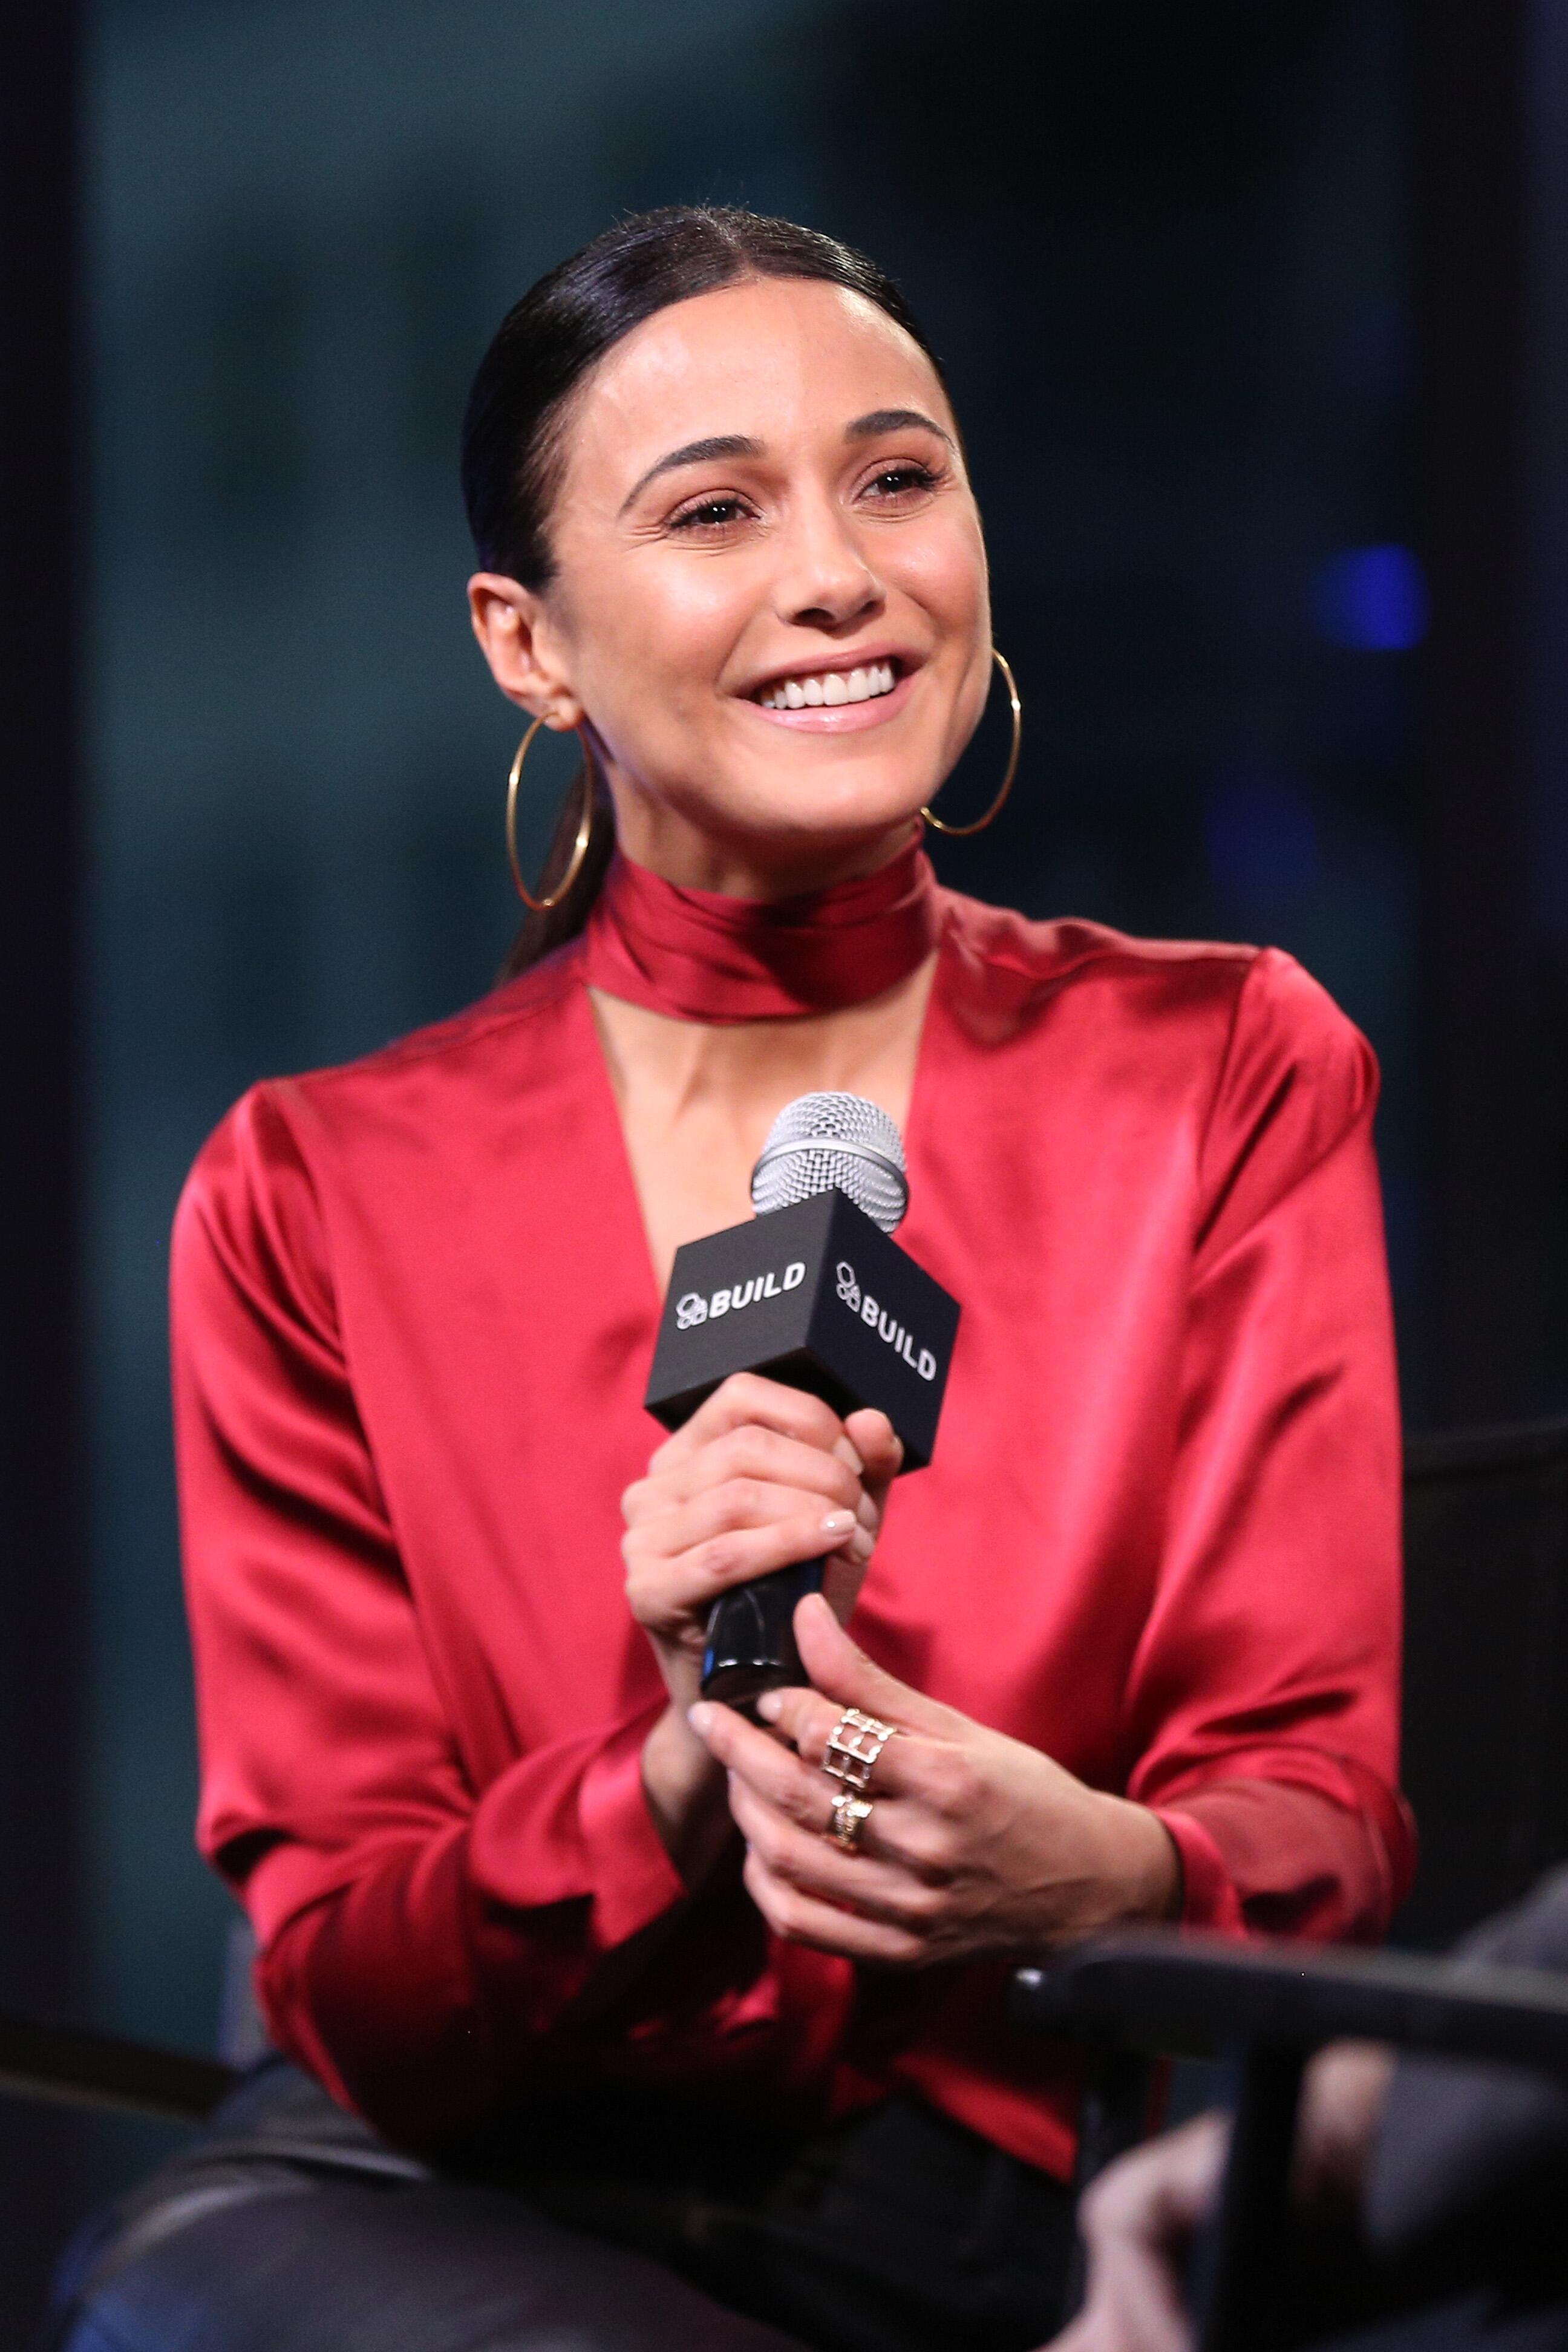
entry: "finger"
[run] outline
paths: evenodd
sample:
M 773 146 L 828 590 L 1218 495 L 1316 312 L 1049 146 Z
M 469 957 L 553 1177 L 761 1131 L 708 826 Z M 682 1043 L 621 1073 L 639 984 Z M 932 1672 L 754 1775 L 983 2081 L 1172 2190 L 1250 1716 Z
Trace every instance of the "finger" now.
M 756 1701 L 757 1715 L 788 1741 L 805 1763 L 820 1772 L 825 1760 L 827 1739 L 843 1717 L 844 1708 L 812 1687 L 790 1685 L 766 1692 Z
M 684 1425 L 655 1453 L 649 1468 L 655 1470 L 680 1462 L 700 1446 L 744 1424 L 752 1423 L 831 1453 L 837 1450 L 858 1477 L 861 1459 L 847 1436 L 842 1421 L 819 1399 L 750 1372 L 732 1374 L 710 1396 Z
M 822 1514 L 814 1512 L 763 1528 L 737 1529 L 715 1536 L 672 1559 L 649 1551 L 641 1530 L 632 1531 L 623 1541 L 627 1601 L 637 1620 L 652 1631 L 682 1632 L 689 1619 L 704 1611 L 719 1593 L 788 1565 L 822 1557 L 825 1549 L 853 1538 L 854 1523 L 848 1513 Z
M 873 1533 L 866 1542 L 867 1531 L 858 1526 L 849 1546 L 826 1558 L 821 1591 L 840 1622 L 847 1622 L 853 1612 L 865 1580 L 875 1539 Z
M 772 1930 L 784 1940 L 857 1960 L 907 1966 L 920 1965 L 927 1956 L 921 1938 L 902 1929 L 846 1911 L 773 1877 L 754 1850 L 748 1853 L 742 1874 L 748 1892 Z
M 972 1811 L 977 1796 L 964 1752 L 951 1739 L 934 1740 L 926 1735 L 891 1726 L 893 1734 L 881 1748 L 862 1792 L 879 1801 L 902 1800 L 905 1812 L 918 1807 L 931 1828 L 936 1818 Z M 820 1780 L 831 1790 L 839 1784 L 838 1774 L 826 1772 L 828 1738 L 843 1720 L 845 1709 L 814 1691 L 790 1687 L 765 1694 L 757 1702 L 758 1717 L 789 1743 L 811 1780 Z M 940 1855 L 926 1850 L 931 1842 L 910 1839 L 900 1842 L 900 1854 L 911 1866 L 926 1870 L 941 1867 Z
M 828 1739 L 844 1719 L 846 1707 L 812 1688 L 788 1686 L 763 1695 L 757 1702 L 757 1716 L 793 1745 L 802 1763 L 815 1773 L 826 1772 Z M 950 1759 L 955 1750 L 950 1738 L 937 1742 L 877 1714 L 866 1704 L 859 1710 L 888 1725 L 892 1733 L 870 1769 L 877 1795 L 921 1796 L 936 1784 L 930 1766 L 939 1748 L 942 1757 Z
M 848 1636 L 820 1595 L 809 1595 L 797 1605 L 794 1625 L 801 1656 L 813 1685 L 824 1697 L 836 1703 L 836 1714 L 850 1705 L 900 1728 L 952 1739 L 966 1727 L 962 1716 L 900 1682 L 873 1663 Z
M 835 1788 L 823 1774 L 807 1769 L 797 1754 L 721 1703 L 702 1700 L 689 1710 L 688 1722 L 715 1761 L 732 1776 L 743 1778 L 764 1800 L 806 1827 L 826 1831 Z
M 627 1493 L 628 1517 L 637 1509 L 658 1508 L 671 1499 L 683 1499 L 731 1478 L 749 1478 L 815 1493 L 851 1509 L 864 1509 L 868 1524 L 873 1517 L 861 1479 L 838 1454 L 751 1423 L 712 1440 L 670 1467 L 635 1485 Z
M 1097 2321 L 1086 2311 L 1041 2348 L 1041 2352 L 1101 2352 L 1105 2340 Z
M 1081 2201 L 1080 2224 L 1089 2256 L 1089 2291 L 1086 2318 L 1100 2320 L 1108 2341 L 1137 2347 L 1137 2352 L 1185 2352 L 1192 2341 L 1176 2271 L 1182 2250 L 1216 2199 L 1229 2140 L 1228 2119 L 1206 2115 L 1121 2159 L 1099 2178 Z
M 945 1899 L 940 1888 L 917 1874 L 897 1850 L 898 1824 L 905 1809 L 882 1800 L 876 1801 L 853 1849 L 845 1849 L 832 1834 L 831 1798 L 826 1794 L 809 1799 L 804 1821 L 770 1802 L 738 1771 L 728 1776 L 731 1817 L 776 1879 L 858 1914 L 904 1928 L 926 1941 L 943 1922 Z
M 1321 2051 L 1307 2072 L 1292 2169 L 1292 2190 L 1305 2202 L 1328 2195 L 1355 2202 L 1362 2196 L 1393 2078 L 1395 2053 L 1385 2045 L 1347 2040 Z
M 862 1460 L 865 1483 L 880 1496 L 903 1465 L 904 1448 L 886 1413 L 874 1409 L 864 1409 L 849 1413 L 845 1422 L 846 1432 Z
M 689 1720 L 716 1762 L 723 1767 L 734 1785 L 743 1784 L 763 1802 L 814 1837 L 826 1837 L 831 1826 L 833 1799 L 839 1793 L 838 1784 L 819 1770 L 808 1769 L 795 1751 L 722 1706 L 704 1702 L 689 1710 Z
M 868 1527 L 875 1528 L 879 1516 L 856 1473 L 838 1455 L 750 1423 L 715 1439 L 661 1471 L 633 1483 L 622 1496 L 622 1512 L 628 1525 L 637 1524 L 696 1495 L 735 1479 L 746 1479 L 820 1496 L 827 1502 L 857 1511 Z
M 862 1843 L 850 1852 L 843 1848 L 822 1828 L 805 1830 L 764 1802 L 739 1776 L 731 1776 L 730 1808 L 734 1823 L 773 1880 L 819 1901 L 913 1936 L 923 1946 L 941 1921 L 941 1896 L 879 1852 L 874 1842 L 875 1816 L 863 1826 Z
M 841 1785 L 817 1769 L 810 1768 L 798 1754 L 722 1706 L 704 1701 L 690 1710 L 689 1720 L 714 1759 L 729 1773 L 733 1790 L 743 1785 L 756 1800 L 816 1840 L 826 1839 L 831 1830 L 833 1801 Z M 948 1875 L 944 1857 L 933 1849 L 934 1828 L 921 1804 L 900 1801 L 892 1785 L 879 1777 L 873 1800 L 876 1810 L 863 1830 L 859 1854 L 874 1854 L 926 1889 L 942 1886 Z M 854 1896 L 854 1882 L 835 1876 L 830 1885 L 847 1900 Z M 834 1861 L 856 1868 L 857 1858 L 830 1848 Z M 927 1907 L 922 1898 L 912 1906 L 923 1917 Z M 814 1694 L 788 1694 L 812 1700 Z
M 859 1524 L 852 1505 L 831 1504 L 828 1497 L 813 1497 L 795 1489 L 747 1479 L 732 1479 L 629 1527 L 623 1539 L 623 1554 L 634 1552 L 646 1559 L 674 1559 L 712 1539 L 733 1531 L 808 1520 L 826 1542 L 819 1542 L 819 1550 L 842 1546 L 869 1558 L 874 1546 L 874 1536 Z
M 1092 2287 L 1088 2316 L 1103 2312 L 1102 2335 L 1098 2340 L 1112 2352 L 1192 2352 L 1194 2334 L 1175 2268 L 1142 2245 L 1119 2249 L 1116 2260 L 1103 2271 L 1098 2296 Z

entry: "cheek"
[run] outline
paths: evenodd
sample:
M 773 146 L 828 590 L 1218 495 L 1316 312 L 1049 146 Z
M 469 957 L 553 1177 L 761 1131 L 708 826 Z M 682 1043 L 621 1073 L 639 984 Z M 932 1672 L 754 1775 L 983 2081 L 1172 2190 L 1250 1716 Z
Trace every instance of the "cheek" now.
M 978 640 L 989 641 L 988 583 L 984 551 L 975 517 L 952 509 L 924 530 L 900 535 L 891 550 L 885 574 L 889 582 L 918 602 L 937 624 L 944 637 L 951 639 L 955 656 L 962 661 Z
M 688 562 L 663 563 L 660 550 L 580 606 L 584 698 L 596 694 L 605 711 L 655 706 L 668 711 L 708 704 L 754 602 L 734 568 Z

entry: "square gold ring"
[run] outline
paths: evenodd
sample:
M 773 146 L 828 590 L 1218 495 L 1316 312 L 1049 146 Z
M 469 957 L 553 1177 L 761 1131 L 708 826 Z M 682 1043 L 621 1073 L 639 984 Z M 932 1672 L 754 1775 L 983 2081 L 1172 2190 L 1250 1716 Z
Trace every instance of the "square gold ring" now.
M 897 1728 L 852 1707 L 844 1710 L 826 1741 L 822 1770 L 860 1794 L 869 1786 L 872 1770 L 889 1739 L 896 1735 Z

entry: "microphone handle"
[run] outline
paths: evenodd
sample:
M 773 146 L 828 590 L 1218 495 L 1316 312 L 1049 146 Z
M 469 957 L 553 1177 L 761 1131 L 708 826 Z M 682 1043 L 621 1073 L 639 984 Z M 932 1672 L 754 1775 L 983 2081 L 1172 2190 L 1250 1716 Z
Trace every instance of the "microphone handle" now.
M 713 1604 L 707 1625 L 701 1690 L 704 1699 L 719 1700 L 754 1719 L 754 1701 L 766 1690 L 791 1685 L 804 1685 L 809 1682 L 792 1630 L 795 1609 L 801 1598 L 822 1590 L 826 1560 L 821 1558 L 780 1569 L 722 1594 Z

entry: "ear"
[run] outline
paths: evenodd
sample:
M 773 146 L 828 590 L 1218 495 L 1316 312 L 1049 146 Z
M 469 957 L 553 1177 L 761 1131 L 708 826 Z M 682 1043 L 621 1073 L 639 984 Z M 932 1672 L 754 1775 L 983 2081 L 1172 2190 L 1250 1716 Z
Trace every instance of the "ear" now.
M 584 708 L 571 688 L 562 648 L 542 596 L 505 575 L 479 572 L 468 580 L 468 593 L 473 630 L 497 685 L 509 698 L 560 732 L 580 726 L 584 717 Z

